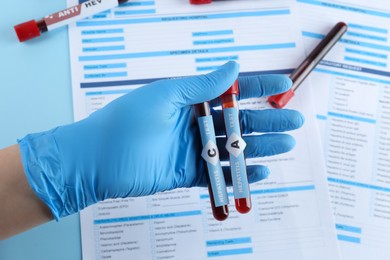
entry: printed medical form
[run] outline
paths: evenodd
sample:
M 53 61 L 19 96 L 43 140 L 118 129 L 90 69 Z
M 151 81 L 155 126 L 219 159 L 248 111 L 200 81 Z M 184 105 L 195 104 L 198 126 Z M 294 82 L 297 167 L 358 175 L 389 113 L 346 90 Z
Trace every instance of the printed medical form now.
M 302 34 L 308 52 L 336 22 L 342 20 L 348 24 L 349 29 L 333 50 L 324 59 L 311 76 L 318 121 L 322 127 L 323 141 L 326 161 L 327 175 L 332 205 L 335 216 L 337 237 L 339 241 L 342 259 L 365 260 L 373 257 L 378 260 L 390 259 L 390 114 L 390 3 L 386 1 L 329 1 L 297 0 L 302 21 Z
M 298 142 L 293 152 L 277 156 L 248 160 L 248 164 L 263 164 L 270 167 L 271 173 L 268 179 L 251 185 L 252 209 L 247 215 L 239 214 L 233 209 L 227 221 L 219 222 L 212 217 L 207 189 L 196 188 L 175 190 L 146 197 L 108 200 L 81 211 L 82 250 L 84 259 L 206 259 L 210 258 L 233 259 L 240 257 L 247 259 L 339 259 L 333 218 L 330 206 L 322 151 L 309 86 L 302 85 L 302 90 L 289 105 L 305 114 L 306 120 L 304 127 L 292 133 Z M 216 1 L 209 5 L 191 6 L 188 1 L 168 0 L 134 0 L 69 26 L 74 115 L 76 121 L 82 119 L 114 99 L 138 87 L 158 79 L 202 74 L 212 71 L 230 59 L 239 62 L 242 75 L 277 73 L 289 74 L 304 59 L 304 51 L 296 14 L 295 1 Z M 249 109 L 270 108 L 265 99 L 252 99 L 240 102 L 240 107 Z M 68 6 L 76 4 L 76 0 L 68 0 Z M 230 189 L 230 200 L 233 204 L 233 194 Z

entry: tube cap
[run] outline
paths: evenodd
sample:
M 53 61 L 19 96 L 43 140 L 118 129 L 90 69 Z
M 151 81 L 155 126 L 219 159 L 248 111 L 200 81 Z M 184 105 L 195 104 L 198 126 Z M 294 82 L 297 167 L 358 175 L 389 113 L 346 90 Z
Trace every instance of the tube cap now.
M 235 94 L 236 95 L 240 94 L 239 93 L 239 87 L 238 80 L 236 80 L 230 88 L 225 92 L 220 96 Z
M 190 4 L 207 4 L 212 2 L 212 0 L 190 0 Z
M 31 20 L 24 23 L 19 24 L 14 26 L 15 31 L 20 42 L 23 42 L 39 36 L 40 36 L 40 31 L 38 26 L 35 20 Z
M 268 101 L 272 107 L 277 108 L 283 108 L 289 101 L 294 95 L 294 91 L 291 89 L 287 90 L 289 91 L 276 95 L 268 97 Z

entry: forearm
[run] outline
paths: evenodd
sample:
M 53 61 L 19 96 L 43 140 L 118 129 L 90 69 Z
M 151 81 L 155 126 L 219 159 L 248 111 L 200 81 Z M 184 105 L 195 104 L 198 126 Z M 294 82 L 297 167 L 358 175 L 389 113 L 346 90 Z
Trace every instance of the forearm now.
M 14 145 L 7 148 L 0 150 L 0 233 L 0 240 L 5 239 L 12 236 L 53 219 L 50 209 L 39 199 L 30 187 L 24 171 L 18 145 Z

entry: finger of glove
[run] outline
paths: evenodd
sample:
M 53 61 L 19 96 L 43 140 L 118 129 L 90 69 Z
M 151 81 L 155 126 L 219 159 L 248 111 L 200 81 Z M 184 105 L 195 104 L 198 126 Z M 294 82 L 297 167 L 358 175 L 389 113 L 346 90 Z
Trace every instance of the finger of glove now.
M 270 173 L 268 167 L 261 165 L 249 165 L 248 167 L 247 165 L 247 170 L 248 182 L 250 183 L 254 183 L 262 180 L 267 179 Z M 232 186 L 232 182 L 231 171 L 229 166 L 225 166 L 224 165 L 223 170 L 225 181 L 227 186 Z M 204 176 L 200 181 L 198 185 L 198 186 L 203 187 L 207 187 L 207 184 L 206 177 L 204 174 Z
M 270 173 L 268 167 L 261 165 L 250 165 L 246 167 L 247 171 L 248 182 L 250 183 L 254 183 L 262 180 L 267 179 Z M 231 186 L 233 185 L 232 181 L 232 177 L 231 173 L 230 166 L 224 166 L 223 169 L 225 180 L 227 186 Z
M 256 132 L 280 132 L 294 130 L 300 128 L 304 123 L 304 116 L 299 112 L 295 110 L 283 109 L 268 109 L 266 110 L 240 110 L 240 119 L 241 129 L 243 134 L 248 134 Z M 225 125 L 223 117 L 223 112 L 220 110 L 212 110 L 212 113 L 215 127 L 216 135 L 225 135 Z
M 239 86 L 239 91 L 238 99 L 241 100 L 249 98 L 253 98 L 273 95 L 285 92 L 291 88 L 292 82 L 290 78 L 284 75 L 278 74 L 273 75 L 267 75 L 245 76 L 241 76 L 238 78 Z M 217 106 L 221 105 L 220 99 L 214 99 L 211 103 L 212 106 Z
M 217 70 L 207 74 L 180 79 L 176 79 L 174 83 L 176 87 L 172 88 L 171 97 L 171 101 L 177 108 L 181 108 L 185 106 L 196 104 L 208 101 L 213 99 L 219 96 L 227 90 L 234 82 L 238 78 L 239 67 L 238 63 L 231 61 L 221 66 L 221 67 Z
M 244 136 L 243 138 L 246 143 L 245 152 L 246 158 L 255 158 L 275 155 L 285 153 L 292 150 L 296 143 L 295 139 L 291 135 L 285 134 L 264 134 L 262 135 L 258 135 Z M 220 161 L 229 161 L 229 154 L 225 147 L 226 143 L 226 137 L 217 137 L 217 144 L 219 151 Z
M 292 84 L 291 79 L 287 76 L 279 74 L 273 75 L 267 75 L 245 76 L 239 77 L 239 82 L 240 92 L 239 99 L 243 99 L 259 97 L 268 96 L 277 94 L 285 92 L 291 88 Z

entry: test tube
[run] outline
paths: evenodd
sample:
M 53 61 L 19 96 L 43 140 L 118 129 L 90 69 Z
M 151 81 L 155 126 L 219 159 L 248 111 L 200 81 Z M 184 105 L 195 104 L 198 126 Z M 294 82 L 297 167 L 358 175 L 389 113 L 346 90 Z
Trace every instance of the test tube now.
M 31 20 L 14 26 L 15 31 L 20 42 L 23 42 L 39 36 L 43 33 L 64 26 L 81 19 L 95 14 L 115 7 L 128 1 L 129 0 L 90 0 L 88 1 L 79 1 L 80 3 L 74 6 L 65 9 L 47 16 L 37 21 L 35 20 Z
M 223 113 L 227 140 L 226 144 L 226 148 L 229 153 L 230 166 L 233 186 L 233 191 L 235 203 L 235 206 L 238 212 L 243 213 L 248 213 L 251 208 L 251 200 L 245 160 L 244 151 L 246 144 L 241 135 L 241 131 L 239 119 L 239 108 L 237 98 L 238 93 L 239 95 L 239 87 L 237 79 L 232 86 L 223 94 L 220 97 L 222 104 Z
M 293 72 L 290 76 L 291 81 L 292 80 L 293 84 L 289 90 L 283 93 L 271 96 L 268 99 L 268 101 L 272 107 L 277 108 L 283 108 L 290 100 L 295 94 L 295 92 L 306 78 L 317 65 L 333 47 L 340 39 L 348 29 L 348 25 L 343 22 L 338 22 L 327 34 L 318 44 L 306 58 Z
M 206 175 L 208 183 L 208 190 L 210 197 L 212 212 L 215 219 L 221 221 L 226 220 L 229 214 L 228 207 L 229 201 L 224 177 L 221 164 L 219 158 L 219 152 L 216 143 L 216 139 L 213 121 L 210 110 L 209 102 L 205 102 L 195 105 L 195 111 L 197 118 L 203 147 L 202 152 L 202 158 L 204 158 Z
M 190 3 L 193 4 L 207 4 L 212 2 L 212 0 L 190 0 Z

